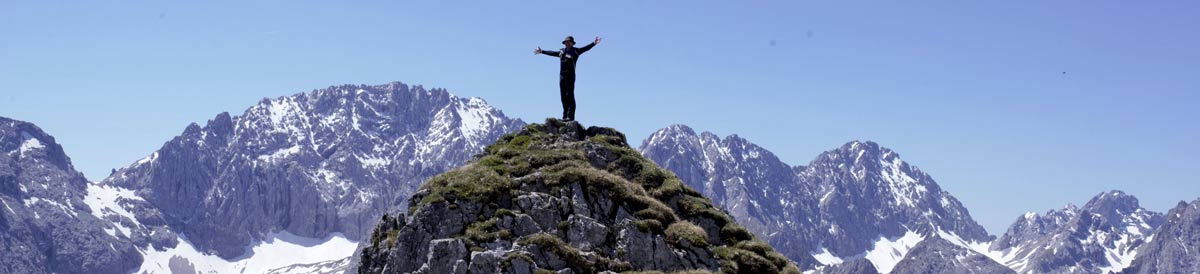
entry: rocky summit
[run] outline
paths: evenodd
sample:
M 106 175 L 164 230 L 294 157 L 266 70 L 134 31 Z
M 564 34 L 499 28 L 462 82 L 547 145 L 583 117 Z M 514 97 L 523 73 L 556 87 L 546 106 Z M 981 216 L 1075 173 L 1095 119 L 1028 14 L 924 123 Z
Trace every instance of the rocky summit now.
M 360 253 L 357 273 L 585 273 L 645 271 L 704 273 L 799 273 L 794 263 L 754 236 L 711 201 L 687 186 L 672 173 L 659 167 L 629 147 L 623 134 L 610 128 L 582 126 L 578 123 L 551 119 L 542 124 L 532 124 L 515 133 L 505 135 L 465 165 L 428 179 L 408 202 L 409 209 L 383 216 Z
M 0 273 L 125 273 L 143 261 L 127 234 L 99 217 L 114 214 L 109 208 L 95 203 L 89 194 L 87 181 L 81 173 L 75 170 L 70 159 L 53 137 L 31 123 L 0 117 L 0 206 Z

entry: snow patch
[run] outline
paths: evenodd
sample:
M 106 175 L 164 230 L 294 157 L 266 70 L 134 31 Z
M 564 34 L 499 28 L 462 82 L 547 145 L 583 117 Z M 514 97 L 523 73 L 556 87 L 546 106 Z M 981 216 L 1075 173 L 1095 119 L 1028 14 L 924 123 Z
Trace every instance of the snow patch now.
M 299 274 L 318 273 L 340 273 L 350 268 L 350 264 L 351 258 L 347 257 L 339 260 L 321 262 L 310 264 L 304 264 L 288 266 L 287 267 L 274 269 L 266 273 L 270 274 L 280 274 L 295 273 Z
M 170 273 L 169 262 L 172 257 L 180 257 L 193 264 L 199 273 L 265 273 L 270 270 L 301 264 L 312 264 L 345 259 L 353 254 L 358 242 L 348 240 L 343 234 L 335 233 L 322 239 L 299 236 L 286 232 L 271 233 L 265 241 L 256 242 L 247 248 L 247 254 L 229 261 L 215 255 L 205 254 L 199 251 L 184 237 L 179 237 L 179 245 L 165 250 L 148 249 L 140 251 L 144 254 L 144 262 L 135 273 Z
M 468 141 L 473 142 L 477 141 L 482 134 L 486 134 L 487 129 L 491 124 L 491 116 L 488 114 L 490 109 L 482 99 L 476 97 L 468 98 L 466 104 L 457 104 L 455 110 L 457 115 L 460 119 L 460 123 L 459 130 Z
M 889 161 L 881 159 L 880 163 L 882 167 L 881 174 L 883 179 L 893 196 L 895 205 L 905 205 L 912 207 L 917 206 L 913 199 L 920 199 L 927 191 L 927 187 L 921 184 L 914 178 L 903 171 L 902 166 L 905 164 L 898 158 L 894 158 Z
M 0 199 L 0 203 L 3 203 L 5 207 L 11 214 L 15 216 L 16 214 L 16 213 L 7 203 L 7 202 L 2 199 Z
M 842 259 L 834 255 L 825 248 L 821 246 L 821 252 L 812 254 L 813 257 L 820 263 L 824 265 L 833 265 L 840 264 L 844 261 Z
M 866 252 L 864 257 L 872 263 L 880 273 L 889 273 L 895 266 L 898 262 L 902 260 L 909 250 L 925 238 L 924 237 L 912 231 L 907 231 L 903 236 L 890 239 L 882 237 L 874 243 L 874 248 Z
M 390 165 L 391 161 L 385 158 L 379 156 L 369 155 L 362 156 L 355 156 L 363 166 L 367 167 L 380 168 Z
M 1023 216 L 1023 218 L 1027 220 L 1031 220 L 1037 217 L 1037 213 L 1031 211 L 1027 211 Z
M 145 201 L 131 190 L 113 186 L 89 183 L 87 187 L 87 194 L 84 198 L 84 202 L 91 210 L 91 214 L 103 220 L 108 220 L 107 216 L 115 216 L 128 219 L 137 227 L 141 226 L 137 219 L 135 214 L 130 211 L 120 204 L 121 199 Z M 115 221 L 111 222 L 122 235 L 130 236 L 133 229 L 120 222 Z M 109 228 L 104 228 L 109 234 L 115 236 L 116 233 Z
M 154 152 L 150 155 L 137 161 L 134 166 L 142 165 L 153 161 L 157 159 L 159 155 L 157 151 L 155 152 Z
M 274 162 L 283 159 L 300 152 L 300 148 L 298 145 L 294 145 L 294 146 L 276 151 L 270 154 L 264 155 L 258 155 L 257 159 L 264 162 Z
M 39 140 L 26 132 L 22 131 L 21 134 L 24 140 L 19 148 L 19 152 L 21 157 L 25 157 L 25 152 L 37 149 L 42 149 L 46 146 Z
M 28 208 L 33 209 L 33 205 L 39 203 L 45 203 L 58 208 L 65 212 L 66 214 L 76 218 L 77 214 L 73 208 L 53 200 L 48 200 L 37 197 L 30 197 L 24 200 L 24 205 Z M 34 212 L 36 213 L 36 209 Z
M 937 232 L 937 236 L 946 240 L 954 244 L 968 249 L 975 252 L 983 255 L 991 259 L 996 262 L 1003 264 L 1006 260 L 1003 252 L 990 250 L 991 242 L 981 242 L 971 241 L 964 239 L 953 232 L 949 232 L 938 230 Z

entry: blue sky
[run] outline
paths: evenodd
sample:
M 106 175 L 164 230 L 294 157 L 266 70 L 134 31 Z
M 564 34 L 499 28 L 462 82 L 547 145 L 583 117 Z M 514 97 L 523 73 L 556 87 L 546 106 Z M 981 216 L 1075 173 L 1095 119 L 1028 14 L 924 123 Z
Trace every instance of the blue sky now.
M 722 135 L 737 134 L 771 150 L 791 165 L 805 165 L 818 154 L 852 140 L 872 140 L 900 152 L 904 159 L 931 174 L 943 188 L 957 196 L 992 234 L 999 234 L 1024 211 L 1043 211 L 1070 203 L 1080 204 L 1101 191 L 1119 188 L 1139 197 L 1151 210 L 1164 211 L 1178 201 L 1200 198 L 1200 181 L 1195 174 L 1200 147 L 1200 107 L 1200 2 L 1190 1 L 640 1 L 612 3 L 487 1 L 475 3 L 364 1 L 342 6 L 325 1 L 185 2 L 147 1 L 143 2 L 3 1 L 0 12 L 0 115 L 33 122 L 57 137 L 79 168 L 93 181 L 148 154 L 193 122 L 202 122 L 225 110 L 237 115 L 257 101 L 340 84 L 379 84 L 395 81 L 445 88 L 460 96 L 481 96 L 510 115 L 535 122 L 559 113 L 555 59 L 532 55 L 534 47 L 555 48 L 566 34 L 583 41 L 602 35 L 605 41 L 581 58 L 577 85 L 578 117 L 585 123 L 616 127 L 638 142 L 657 129 L 677 122 Z

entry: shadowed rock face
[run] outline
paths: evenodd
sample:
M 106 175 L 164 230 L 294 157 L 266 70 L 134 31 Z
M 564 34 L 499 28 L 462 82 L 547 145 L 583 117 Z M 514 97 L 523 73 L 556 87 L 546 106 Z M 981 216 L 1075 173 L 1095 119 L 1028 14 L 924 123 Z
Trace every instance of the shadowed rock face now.
M 135 247 L 127 236 L 114 231 L 111 225 L 96 217 L 101 214 L 98 208 L 90 208 L 83 200 L 87 196 L 88 182 L 73 166 L 55 139 L 31 123 L 0 117 L 0 204 L 0 255 L 0 273 L 125 273 L 143 262 Z
M 1000 274 L 1009 273 L 1016 274 L 1016 272 L 1001 264 L 983 255 L 952 243 L 940 237 L 931 237 L 922 241 L 911 249 L 907 254 L 890 272 L 896 274 L 915 273 L 964 274 L 968 273 L 989 274 Z
M 1138 253 L 1130 266 L 1121 273 L 1200 273 L 1200 198 L 1189 203 L 1180 202 L 1166 214 L 1166 221 L 1155 231 L 1153 239 L 1138 249 Z
M 901 160 L 898 153 L 872 142 L 854 141 L 821 154 L 806 166 L 790 167 L 768 151 L 734 134 L 722 139 L 709 132 L 697 133 L 687 126 L 673 125 L 653 133 L 639 148 L 642 154 L 677 174 L 689 186 L 712 198 L 717 205 L 729 211 L 734 218 L 805 269 L 813 269 L 820 265 L 812 256 L 823 248 L 836 257 L 851 258 L 873 248 L 875 239 L 899 237 L 910 231 L 927 237 L 943 231 L 972 242 L 987 242 L 994 238 L 973 220 L 965 207 L 949 193 L 941 189 L 929 175 Z
M 869 274 L 880 273 L 868 259 L 857 259 L 854 260 L 835 265 L 825 267 L 816 271 L 815 274 Z
M 184 235 L 200 250 L 214 252 L 225 259 L 242 255 L 247 245 L 274 231 L 286 231 L 301 236 L 319 238 L 341 231 L 350 239 L 361 239 L 388 208 L 402 206 L 423 180 L 459 165 L 503 134 L 520 128 L 525 123 L 507 117 L 478 98 L 460 98 L 440 89 L 427 90 L 419 86 L 412 87 L 398 82 L 379 86 L 344 85 L 263 101 L 236 117 L 223 112 L 202 126 L 193 124 L 148 157 L 116 172 L 100 183 L 135 191 L 146 200 L 145 206 L 162 212 L 163 222 L 174 231 Z
M 672 174 L 643 158 L 627 145 L 624 135 L 612 129 L 595 127 L 585 129 L 577 123 L 551 119 L 503 137 L 468 164 L 430 179 L 410 200 L 407 215 L 398 213 L 384 217 L 364 245 L 359 260 L 358 273 L 530 273 L 540 270 L 576 273 L 641 270 L 678 271 L 686 270 L 721 271 L 732 273 L 799 273 L 794 264 L 752 235 L 711 202 L 684 184 Z

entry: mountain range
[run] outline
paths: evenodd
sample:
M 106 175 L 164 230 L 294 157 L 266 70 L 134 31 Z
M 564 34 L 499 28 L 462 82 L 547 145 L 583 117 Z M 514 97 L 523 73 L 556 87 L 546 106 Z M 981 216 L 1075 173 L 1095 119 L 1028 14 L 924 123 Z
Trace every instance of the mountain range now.
M 957 199 L 939 187 L 930 176 L 900 159 L 900 154 L 871 142 L 853 141 L 821 154 L 806 166 L 789 166 L 768 151 L 736 135 L 720 138 L 709 132 L 697 133 L 687 126 L 673 125 L 653 133 L 639 148 L 644 155 L 679 175 L 686 183 L 714 200 L 757 235 L 805 268 L 836 264 L 857 257 L 868 258 L 879 271 L 887 272 L 905 256 L 904 252 L 926 237 L 941 236 L 969 245 L 987 244 L 993 238 L 975 221 Z
M 460 98 L 445 91 L 395 82 L 383 85 L 343 85 L 261 101 L 239 115 L 220 113 L 203 125 L 192 124 L 145 158 L 118 169 L 100 182 L 87 182 L 53 138 L 31 123 L 0 117 L 0 236 L 0 273 L 208 273 L 212 272 L 279 273 L 337 273 L 358 268 L 361 250 L 370 250 L 383 214 L 409 211 L 423 182 L 468 163 L 504 135 L 526 129 L 526 122 L 508 117 L 479 98 Z M 995 237 L 985 231 L 954 196 L 939 187 L 933 176 L 902 160 L 899 153 L 870 141 L 851 141 L 821 154 L 805 165 L 788 165 L 766 149 L 734 134 L 723 138 L 679 124 L 658 130 L 642 142 L 636 152 L 666 170 L 733 221 L 803 270 L 827 273 L 995 273 L 1000 270 L 1021 273 L 1171 273 L 1200 271 L 1198 200 L 1180 204 L 1165 214 L 1142 209 L 1136 198 L 1118 190 L 1101 193 L 1081 207 L 1076 206 L 1019 216 L 1005 233 Z M 612 228 L 621 218 L 597 224 Z M 553 234 L 556 228 L 541 227 L 542 231 Z

